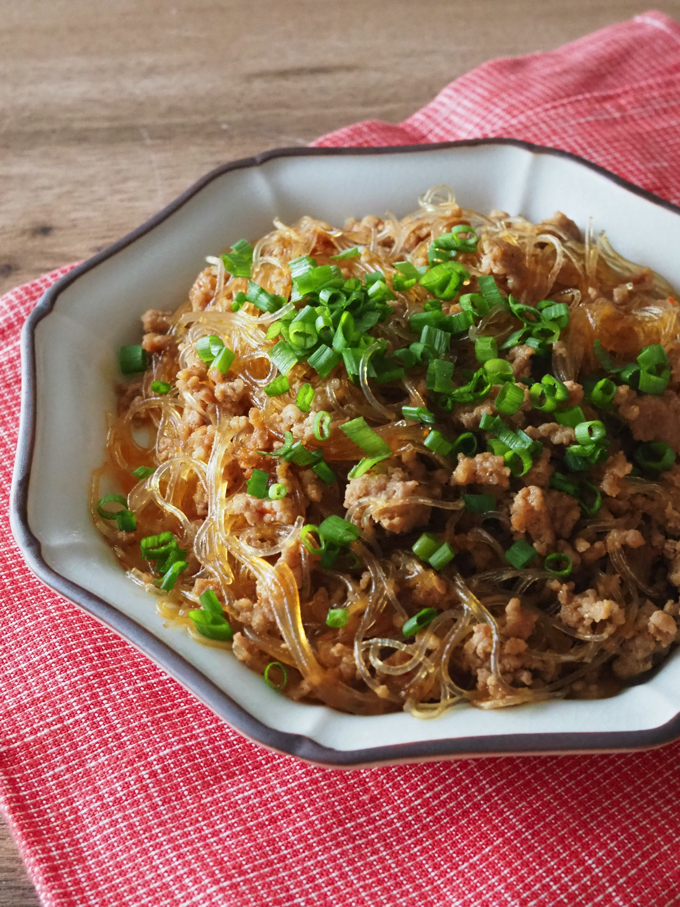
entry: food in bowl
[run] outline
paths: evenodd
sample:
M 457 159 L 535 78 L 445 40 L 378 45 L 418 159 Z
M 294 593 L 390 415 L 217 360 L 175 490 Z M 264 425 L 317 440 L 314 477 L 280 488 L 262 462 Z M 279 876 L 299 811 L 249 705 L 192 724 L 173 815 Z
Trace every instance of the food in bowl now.
M 109 432 L 106 463 L 92 477 L 92 516 L 132 579 L 156 593 L 156 607 L 166 621 L 204 644 L 228 650 L 288 697 L 362 715 L 405 709 L 419 717 L 437 717 L 461 701 L 489 709 L 560 697 L 608 695 L 667 656 L 678 635 L 680 568 L 680 351 L 674 290 L 659 276 L 616 255 L 604 236 L 585 235 L 562 213 L 537 224 L 497 211 L 485 215 L 461 208 L 447 187 L 434 187 L 410 216 L 349 220 L 341 230 L 310 217 L 276 228 L 252 246 L 244 239 L 208 263 L 177 312 L 149 311 L 142 316 L 143 340 L 121 350 L 121 369 L 134 377 L 120 388 L 118 410 Z

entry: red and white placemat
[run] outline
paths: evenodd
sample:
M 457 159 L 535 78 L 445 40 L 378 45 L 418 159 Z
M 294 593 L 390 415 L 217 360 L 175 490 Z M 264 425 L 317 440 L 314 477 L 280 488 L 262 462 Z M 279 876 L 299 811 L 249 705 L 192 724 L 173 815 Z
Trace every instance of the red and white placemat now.
M 390 767 L 346 773 L 323 770 L 272 754 L 242 739 L 134 649 L 32 578 L 9 533 L 7 504 L 19 409 L 19 330 L 29 310 L 65 268 L 7 294 L 0 301 L 0 374 L 4 393 L 0 422 L 0 550 L 1 561 L 0 798 L 43 905 L 54 907 L 183 907 L 213 905 L 244 907 L 576 907 L 680 904 L 680 744 L 639 754 L 517 758 Z M 660 13 L 647 13 L 549 53 L 488 63 L 449 85 L 432 103 L 398 126 L 371 121 L 349 127 L 317 141 L 322 146 L 408 144 L 486 136 L 514 137 L 571 150 L 672 201 L 680 203 L 680 27 Z

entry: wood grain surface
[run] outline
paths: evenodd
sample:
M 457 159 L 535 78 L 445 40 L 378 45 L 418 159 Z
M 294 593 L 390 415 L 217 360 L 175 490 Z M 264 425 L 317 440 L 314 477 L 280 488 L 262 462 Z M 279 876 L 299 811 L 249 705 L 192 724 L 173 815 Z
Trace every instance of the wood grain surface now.
M 303 145 L 321 134 L 361 119 L 402 120 L 428 101 L 448 82 L 489 58 L 546 50 L 648 9 L 642 0 L 264 0 L 0 0 L 0 293 L 64 263 L 86 258 L 139 225 L 210 169 L 224 162 L 275 147 Z M 7 828 L 0 829 L 0 907 L 34 907 L 38 902 Z M 656 0 L 651 6 L 680 19 L 680 0 Z

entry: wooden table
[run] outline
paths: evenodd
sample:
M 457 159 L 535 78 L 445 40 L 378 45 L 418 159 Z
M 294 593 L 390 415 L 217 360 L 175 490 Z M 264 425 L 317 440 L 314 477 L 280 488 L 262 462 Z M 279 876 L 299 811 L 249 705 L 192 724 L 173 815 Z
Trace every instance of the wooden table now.
M 550 49 L 601 27 L 625 19 L 652 6 L 680 19 L 680 0 L 569 0 L 325 0 L 96 0 L 4 0 L 0 28 L 0 293 L 62 264 L 90 256 L 145 220 L 208 170 L 224 162 L 270 148 L 306 144 L 316 136 L 360 119 L 377 118 L 398 122 L 424 104 L 448 82 L 489 58 Z M 7 829 L 0 829 L 0 907 L 31 907 L 38 902 Z

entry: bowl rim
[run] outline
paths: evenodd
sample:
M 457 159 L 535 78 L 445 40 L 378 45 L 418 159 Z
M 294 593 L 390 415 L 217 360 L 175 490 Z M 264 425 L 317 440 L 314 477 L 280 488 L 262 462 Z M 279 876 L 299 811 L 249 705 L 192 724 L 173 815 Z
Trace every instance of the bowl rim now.
M 10 524 L 16 541 L 30 569 L 41 581 L 114 631 L 182 685 L 240 734 L 272 751 L 288 755 L 328 768 L 355 768 L 408 762 L 487 756 L 629 751 L 661 746 L 680 737 L 680 709 L 673 719 L 658 727 L 642 730 L 488 735 L 422 741 L 351 750 L 337 750 L 321 744 L 304 735 L 272 729 L 253 716 L 175 650 L 111 604 L 59 574 L 43 558 L 40 542 L 31 530 L 28 519 L 28 495 L 35 443 L 37 374 L 36 369 L 35 334 L 37 325 L 52 311 L 60 294 L 79 278 L 153 230 L 217 178 L 230 171 L 253 168 L 276 159 L 299 157 L 334 157 L 418 153 L 478 146 L 510 146 L 538 155 L 547 155 L 567 159 L 598 173 L 620 187 L 680 216 L 680 207 L 610 171 L 571 152 L 511 138 L 478 138 L 438 143 L 379 147 L 283 147 L 217 166 L 144 223 L 91 258 L 78 265 L 49 287 L 29 314 L 21 333 L 21 403 L 19 435 L 10 498 Z

